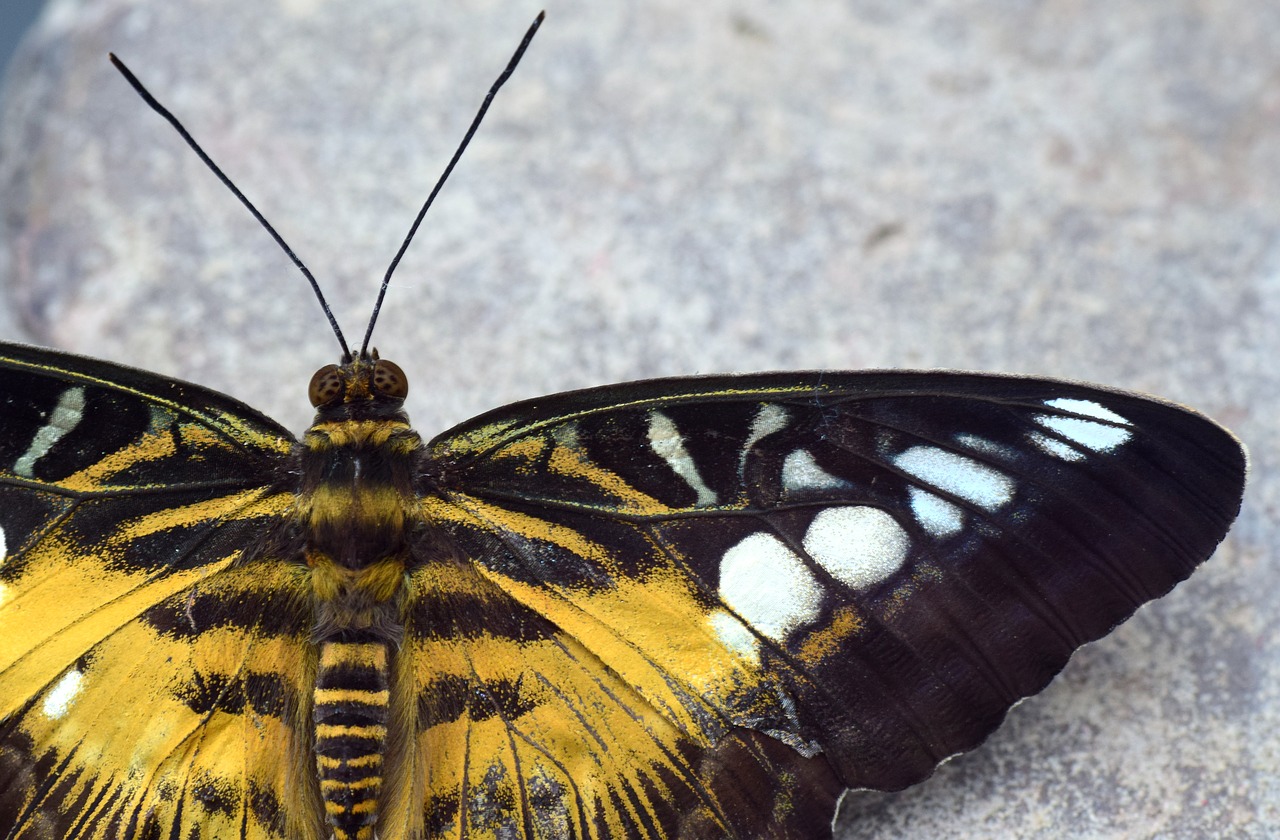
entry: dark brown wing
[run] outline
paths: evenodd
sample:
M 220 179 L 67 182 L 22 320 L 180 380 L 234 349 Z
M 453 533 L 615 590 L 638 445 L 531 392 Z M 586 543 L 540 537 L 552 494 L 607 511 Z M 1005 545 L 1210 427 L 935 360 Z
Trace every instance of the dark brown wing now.
M 423 477 L 424 504 L 474 566 L 473 594 L 452 601 L 420 571 L 412 631 L 422 751 L 441 759 L 423 783 L 430 836 L 503 837 L 498 824 L 523 826 L 528 836 L 552 837 L 565 824 L 581 837 L 812 837 L 815 807 L 829 819 L 831 784 L 894 790 L 923 779 L 943 758 L 979 745 L 1016 701 L 1042 689 L 1080 645 L 1102 636 L 1143 603 L 1166 593 L 1211 554 L 1239 510 L 1245 470 L 1244 450 L 1229 433 L 1196 413 L 1141 396 L 1056 381 L 965 374 L 868 372 L 660 380 L 554 396 L 493 411 L 432 441 Z M 431 677 L 444 660 L 446 679 Z

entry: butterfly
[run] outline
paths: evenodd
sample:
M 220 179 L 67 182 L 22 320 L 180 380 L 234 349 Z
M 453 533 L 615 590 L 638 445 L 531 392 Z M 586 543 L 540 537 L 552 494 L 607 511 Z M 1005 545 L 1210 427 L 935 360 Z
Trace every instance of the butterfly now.
M 372 318 L 362 348 L 344 355 L 315 374 L 308 390 L 317 418 L 301 438 L 227 395 L 147 372 L 50 350 L 0 344 L 0 836 L 7 838 L 247 838 L 425 840 L 429 838 L 817 838 L 831 835 L 832 813 L 844 788 L 898 789 L 926 778 L 943 759 L 979 745 L 1017 701 L 1044 688 L 1072 654 L 1190 575 L 1224 537 L 1240 507 L 1247 461 L 1239 441 L 1201 414 L 1148 397 L 1058 380 L 964 373 L 884 371 L 787 373 L 660 379 L 572 392 L 506 405 L 426 441 L 407 422 L 405 371 L 369 348 Z M 489 97 L 513 69 L 537 27 L 536 21 Z

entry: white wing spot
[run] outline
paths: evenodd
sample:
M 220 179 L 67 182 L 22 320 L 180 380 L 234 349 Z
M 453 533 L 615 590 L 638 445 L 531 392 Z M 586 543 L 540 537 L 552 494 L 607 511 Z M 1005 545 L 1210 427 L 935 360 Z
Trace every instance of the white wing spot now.
M 963 523 L 963 510 L 956 505 L 934 494 L 915 486 L 908 487 L 909 499 L 913 514 L 921 526 L 934 537 L 945 538 L 953 535 L 961 530 Z
M 708 624 L 719 639 L 727 648 L 745 658 L 757 661 L 759 653 L 759 641 L 737 617 L 722 609 L 717 609 L 708 616 Z
M 0 566 L 4 563 L 7 558 L 7 537 L 3 526 L 0 526 Z
M 1067 398 L 1059 398 L 1045 401 L 1046 406 L 1080 416 L 1070 417 L 1058 415 L 1034 415 L 1033 420 L 1043 427 L 1080 446 L 1095 452 L 1108 452 L 1128 441 L 1133 435 L 1126 427 L 1131 427 L 1132 423 L 1122 416 L 1093 401 Z M 1084 453 L 1060 440 L 1034 431 L 1030 436 L 1031 441 L 1049 454 L 1068 461 L 1078 461 L 1084 457 Z M 1101 424 L 1094 420 L 1107 421 Z
M 823 589 L 801 559 L 776 537 L 765 533 L 756 533 L 746 537 L 727 551 L 721 561 L 720 578 L 720 595 L 724 603 L 761 634 L 780 642 L 796 628 L 818 618 Z
M 996 510 L 1013 499 L 1014 481 L 1001 471 L 968 457 L 931 446 L 914 446 L 895 457 L 894 462 L 900 469 L 940 490 L 945 491 L 988 510 Z
M 29 447 L 14 463 L 13 472 L 17 475 L 28 478 L 33 477 L 34 466 L 58 441 L 77 426 L 82 418 L 85 405 L 85 391 L 83 387 L 77 386 L 68 389 L 62 393 L 50 415 L 48 422 L 37 431 Z
M 67 713 L 72 702 L 80 691 L 83 675 L 81 671 L 73 669 L 67 672 L 53 687 L 46 695 L 42 706 L 42 710 L 45 716 L 51 719 L 60 719 Z
M 1050 415 L 1037 415 L 1034 419 L 1040 425 L 1090 450 L 1097 452 L 1105 452 L 1113 450 L 1130 439 L 1132 433 L 1127 429 L 1073 417 Z
M 908 535 L 898 522 L 882 509 L 868 506 L 846 506 L 825 509 L 812 520 L 803 541 L 804 549 L 833 577 L 854 588 L 864 588 L 885 579 L 898 570 L 906 559 L 910 544 Z
M 693 460 L 685 448 L 683 438 L 673 421 L 666 415 L 658 411 L 652 411 L 649 420 L 648 436 L 651 449 L 679 476 L 695 491 L 697 498 L 694 506 L 703 507 L 715 505 L 717 501 L 716 495 L 703 481 Z
M 795 450 L 784 459 L 781 476 L 782 485 L 788 491 L 837 489 L 847 487 L 848 482 L 830 474 L 819 466 L 811 453 L 806 450 Z
M 775 404 L 763 404 L 752 421 L 747 437 L 744 441 L 740 455 L 739 472 L 743 472 L 746 460 L 751 449 L 764 437 L 785 428 L 790 419 L 787 410 Z

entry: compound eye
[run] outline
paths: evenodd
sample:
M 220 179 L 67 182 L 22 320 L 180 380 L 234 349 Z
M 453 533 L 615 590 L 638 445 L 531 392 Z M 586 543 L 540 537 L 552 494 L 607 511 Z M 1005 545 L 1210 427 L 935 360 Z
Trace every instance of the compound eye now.
M 408 386 L 407 379 L 401 368 L 393 362 L 378 359 L 373 368 L 372 386 L 374 391 L 382 395 L 398 399 L 404 399 L 407 395 Z
M 320 407 L 334 402 L 342 397 L 344 388 L 339 366 L 330 364 L 320 369 L 313 375 L 309 388 L 309 399 L 314 407 Z

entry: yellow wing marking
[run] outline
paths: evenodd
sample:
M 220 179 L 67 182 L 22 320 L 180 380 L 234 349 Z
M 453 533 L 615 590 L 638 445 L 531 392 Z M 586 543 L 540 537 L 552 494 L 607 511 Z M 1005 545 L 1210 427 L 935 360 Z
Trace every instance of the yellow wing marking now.
M 41 691 L 30 708 L 13 723 L 35 746 L 43 766 L 55 766 L 60 796 L 65 803 L 96 802 L 98 810 L 82 824 L 85 840 L 109 840 L 114 818 L 144 815 L 176 836 L 242 837 L 252 840 L 278 840 L 282 836 L 254 820 L 250 791 L 293 792 L 302 802 L 280 802 L 294 817 L 292 837 L 320 840 L 304 809 L 318 809 L 318 803 L 305 802 L 308 783 L 296 777 L 310 743 L 288 708 L 276 713 L 254 709 L 244 695 L 224 692 L 212 699 L 200 695 L 201 690 L 239 684 L 257 674 L 277 677 L 300 693 L 313 668 L 305 638 L 264 637 L 243 626 L 218 626 L 187 638 L 162 634 L 142 620 L 135 620 L 116 627 L 95 645 L 88 657 Z M 297 573 L 283 564 L 257 564 L 228 571 L 199 585 L 213 591 L 222 590 L 230 605 L 246 590 L 301 592 Z M 200 790 L 214 792 L 218 801 L 210 804 Z M 38 649 L 34 658 L 48 658 L 46 646 Z
M 863 631 L 866 620 L 854 606 L 842 606 L 835 610 L 827 623 L 823 626 L 812 631 L 804 640 L 797 654 L 800 660 L 807 663 L 816 663 L 842 651 L 842 646 L 849 639 Z
M 479 686 L 504 680 L 519 685 L 524 712 L 511 719 L 485 710 L 428 728 L 418 736 L 414 772 L 403 777 L 423 779 L 426 808 L 442 809 L 449 822 L 430 837 L 466 837 L 470 840 L 499 840 L 523 829 L 523 802 L 559 791 L 565 805 L 541 810 L 562 824 L 536 826 L 544 837 L 576 836 L 601 840 L 624 835 L 626 825 L 654 824 L 656 804 L 672 800 L 685 788 L 699 786 L 698 769 L 685 759 L 681 748 L 689 743 L 689 734 L 647 706 L 646 701 L 573 639 L 562 637 L 528 644 L 499 639 L 414 644 L 406 657 L 423 682 L 447 673 L 472 680 Z M 410 833 L 387 832 L 386 840 L 415 836 Z M 402 792 L 393 792 L 391 802 L 407 799 Z M 604 832 L 596 832 L 597 819 L 604 824 Z M 579 814 L 583 821 L 569 824 Z
M 487 530 L 494 530 L 489 518 L 500 520 L 504 528 L 523 538 L 550 543 L 609 568 L 615 565 L 605 547 L 589 539 L 576 530 L 527 515 L 515 513 L 470 497 L 466 497 L 466 509 L 455 499 L 448 501 L 433 496 L 422 499 L 422 513 L 427 522 L 456 522 Z
M 537 436 L 526 438 L 518 439 L 504 446 L 493 453 L 492 458 L 512 458 L 525 461 L 529 467 L 540 458 L 546 449 L 548 442 L 545 438 Z
M 518 438 L 496 450 L 491 457 L 511 459 L 524 462 L 515 468 L 517 472 L 531 472 L 536 470 L 543 456 L 547 455 L 546 467 L 553 473 L 581 480 L 614 497 L 620 512 L 636 515 L 658 515 L 672 512 L 671 508 L 632 486 L 616 473 L 593 462 L 572 446 L 558 439 L 553 443 L 542 437 Z M 572 436 L 561 436 L 570 438 L 569 443 L 573 443 Z
M 406 655 L 418 664 L 420 681 L 451 674 L 479 685 L 498 683 L 518 686 L 524 712 L 512 721 L 491 715 L 442 723 L 421 734 L 418 753 L 440 759 L 394 779 L 403 788 L 411 777 L 424 780 L 428 799 L 498 788 L 485 795 L 517 803 L 534 791 L 562 788 L 588 812 L 583 825 L 551 827 L 545 836 L 598 836 L 593 824 L 597 812 L 607 828 L 601 837 L 624 833 L 624 827 L 654 823 L 649 797 L 675 797 L 673 788 L 703 790 L 699 772 L 682 758 L 681 747 L 711 748 L 731 724 L 787 718 L 787 711 L 758 658 L 724 642 L 713 619 L 724 610 L 705 601 L 676 557 L 655 545 L 640 566 L 649 570 L 640 578 L 621 573 L 609 554 L 574 530 L 467 497 L 455 496 L 448 501 L 424 500 L 429 517 L 495 533 L 508 532 L 592 559 L 609 576 L 611 585 L 560 587 L 546 581 L 535 585 L 508 577 L 476 563 L 477 572 L 502 593 L 543 616 L 561 632 L 552 640 L 520 643 L 498 635 L 461 639 L 419 641 Z M 415 571 L 411 579 L 417 590 L 439 600 L 462 585 L 458 571 L 444 565 Z M 438 836 L 497 840 L 501 819 L 491 823 L 453 824 Z M 704 802 L 708 821 L 721 822 L 714 799 Z M 569 803 L 563 813 L 575 815 L 578 807 Z M 390 795 L 408 797 L 396 788 Z
M 159 601 L 197 584 L 232 564 L 239 552 L 192 569 L 161 574 L 154 570 L 122 571 L 111 562 L 132 538 L 215 519 L 231 520 L 276 515 L 287 509 L 292 497 L 254 489 L 182 508 L 158 511 L 121 524 L 115 533 L 97 545 L 82 545 L 75 539 L 73 530 L 66 524 L 31 547 L 23 574 L 9 584 L 0 608 L 0 701 L 0 719 L 12 713 L 35 692 L 55 679 L 62 671 L 94 645 Z
M 551 471 L 564 475 L 585 480 L 617 498 L 620 512 L 637 515 L 658 515 L 672 512 L 672 508 L 631 486 L 618 474 L 603 468 L 582 455 L 579 451 L 563 446 L 556 446 L 552 452 L 548 464 Z
M 430 517 L 461 522 L 492 532 L 506 530 L 532 540 L 547 542 L 597 563 L 612 578 L 612 586 L 604 589 L 570 588 L 523 583 L 480 566 L 481 573 L 511 597 L 549 619 L 627 679 L 653 704 L 669 712 L 682 727 L 698 728 L 688 709 L 688 698 L 677 698 L 672 689 L 673 674 L 696 695 L 721 697 L 759 687 L 760 663 L 727 645 L 716 632 L 715 609 L 704 605 L 684 569 L 677 568 L 671 557 L 655 548 L 648 565 L 650 571 L 640 579 L 621 574 L 607 551 L 573 529 L 466 497 L 456 496 L 449 502 L 433 499 L 423 500 Z
M 758 662 L 725 645 L 714 632 L 707 610 L 698 603 L 685 580 L 669 572 L 656 572 L 640 580 L 621 578 L 612 589 L 589 593 L 537 587 L 483 569 L 484 575 L 516 600 L 546 617 L 605 664 L 681 729 L 706 745 L 710 734 L 703 731 L 708 699 L 719 700 L 745 694 L 776 701 L 773 695 L 756 691 L 765 679 Z M 752 717 L 750 709 L 738 709 L 740 716 Z M 760 716 L 777 709 L 754 709 Z
M 106 489 L 119 492 L 122 488 L 118 485 L 106 487 L 109 479 L 139 464 L 173 457 L 177 451 L 177 445 L 168 428 L 153 422 L 153 429 L 121 449 L 99 459 L 91 465 L 56 482 L 56 486 L 75 492 L 92 492 Z M 188 423 L 177 425 L 182 440 L 192 451 L 192 457 L 199 460 L 201 451 L 214 448 L 231 448 L 229 442 L 206 427 Z

